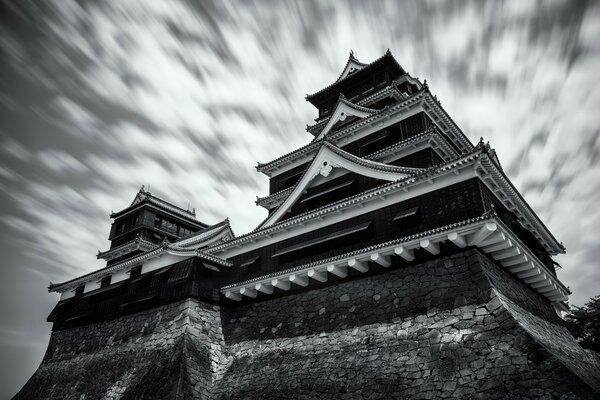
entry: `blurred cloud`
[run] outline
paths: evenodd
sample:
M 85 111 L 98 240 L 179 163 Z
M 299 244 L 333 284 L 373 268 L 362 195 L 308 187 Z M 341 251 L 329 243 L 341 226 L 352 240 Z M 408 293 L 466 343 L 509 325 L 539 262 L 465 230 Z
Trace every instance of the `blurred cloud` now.
M 254 205 L 255 196 L 267 194 L 268 180 L 253 169 L 257 161 L 266 162 L 311 140 L 304 128 L 317 114 L 303 97 L 331 83 L 339 74 L 351 48 L 363 62 L 371 61 L 390 48 L 400 63 L 413 75 L 427 80 L 443 105 L 474 143 L 482 136 L 496 148 L 507 173 L 548 226 L 566 246 L 569 253 L 557 259 L 564 267 L 558 275 L 574 291 L 572 301 L 579 305 L 598 292 L 600 277 L 596 239 L 600 234 L 599 124 L 600 94 L 600 5 L 596 2 L 538 1 L 384 1 L 296 2 L 243 1 L 181 2 L 135 1 L 103 3 L 70 1 L 46 3 L 24 1 L 0 3 L 0 51 L 5 61 L 0 66 L 0 200 L 3 211 L 0 247 L 5 255 L 0 342 L 3 360 L 26 346 L 31 352 L 0 379 L 1 395 L 12 395 L 35 369 L 44 352 L 50 327 L 42 322 L 57 299 L 45 291 L 48 281 L 62 281 L 103 266 L 95 257 L 97 250 L 108 248 L 109 213 L 126 207 L 142 184 L 150 185 L 152 192 L 184 207 L 196 207 L 198 218 L 212 224 L 228 216 L 237 235 L 253 229 L 267 212 Z

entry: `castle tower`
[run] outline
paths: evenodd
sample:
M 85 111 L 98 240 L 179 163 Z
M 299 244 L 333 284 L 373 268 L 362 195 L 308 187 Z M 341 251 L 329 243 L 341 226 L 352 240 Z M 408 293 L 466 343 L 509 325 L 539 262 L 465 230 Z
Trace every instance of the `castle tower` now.
M 129 207 L 116 213 L 111 213 L 110 218 L 114 219 L 109 236 L 111 243 L 110 249 L 103 252 L 98 252 L 97 258 L 107 260 L 107 266 L 158 247 L 163 241 L 174 242 L 208 227 L 209 226 L 195 219 L 195 211 L 185 210 L 154 196 L 142 187 Z
M 269 213 L 254 231 L 235 237 L 227 220 L 209 227 L 141 190 L 130 208 L 114 215 L 111 250 L 98 255 L 108 261 L 105 268 L 49 288 L 62 296 L 48 319 L 54 323 L 50 344 L 42 365 L 17 397 L 26 398 L 263 398 L 595 398 L 600 390 L 600 358 L 580 347 L 564 326 L 559 314 L 567 309 L 569 290 L 558 279 L 552 257 L 565 250 L 511 183 L 490 146 L 481 141 L 474 146 L 444 110 L 427 85 L 409 75 L 388 52 L 371 63 L 361 63 L 352 53 L 336 82 L 305 98 L 318 109 L 318 118 L 306 130 L 314 137 L 308 144 L 256 168 L 270 179 L 270 193 L 255 202 Z M 170 235 L 151 218 L 165 218 L 180 227 Z

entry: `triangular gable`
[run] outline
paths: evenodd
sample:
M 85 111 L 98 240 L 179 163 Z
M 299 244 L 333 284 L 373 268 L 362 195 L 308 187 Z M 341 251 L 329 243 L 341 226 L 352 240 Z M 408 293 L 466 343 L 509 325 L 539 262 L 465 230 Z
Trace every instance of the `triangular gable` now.
M 341 168 L 371 178 L 389 181 L 396 181 L 404 179 L 422 171 L 422 169 L 400 167 L 363 159 L 355 156 L 336 147 L 328 142 L 324 142 L 322 146 L 301 178 L 296 184 L 293 189 L 284 201 L 258 228 L 262 228 L 270 226 L 278 222 L 296 202 L 302 194 L 311 184 L 314 179 L 320 175 L 327 178 L 334 168 Z
M 204 230 L 180 240 L 175 243 L 178 246 L 188 249 L 194 249 L 203 248 L 216 243 L 230 240 L 234 238 L 235 236 L 232 230 L 228 219 L 225 220 L 212 226 L 207 228 Z
M 361 118 L 369 117 L 378 111 L 378 110 L 360 106 L 350 102 L 342 95 L 341 95 L 329 120 L 323 129 L 316 138 L 315 140 L 321 139 L 323 137 L 332 129 L 337 122 L 345 120 L 348 116 L 355 116 Z
M 140 189 L 130 206 L 130 207 L 135 205 L 138 204 L 146 199 L 147 199 L 147 192 L 144 191 L 144 186 L 142 185 L 141 189 Z
M 355 58 L 354 55 L 353 51 L 351 51 L 347 62 L 341 74 L 336 81 L 337 82 L 345 78 L 349 75 L 363 68 L 369 64 L 362 63 Z

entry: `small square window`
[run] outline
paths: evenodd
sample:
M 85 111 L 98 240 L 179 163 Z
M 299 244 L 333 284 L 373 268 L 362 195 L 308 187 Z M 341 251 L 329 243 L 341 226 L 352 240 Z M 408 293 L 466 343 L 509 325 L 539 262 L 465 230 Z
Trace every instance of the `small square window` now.
M 137 266 L 133 268 L 132 268 L 130 272 L 130 277 L 131 279 L 139 277 L 141 274 L 142 266 Z
M 110 285 L 112 276 L 110 275 L 108 275 L 101 280 L 100 285 L 101 289 L 103 287 L 109 286 Z

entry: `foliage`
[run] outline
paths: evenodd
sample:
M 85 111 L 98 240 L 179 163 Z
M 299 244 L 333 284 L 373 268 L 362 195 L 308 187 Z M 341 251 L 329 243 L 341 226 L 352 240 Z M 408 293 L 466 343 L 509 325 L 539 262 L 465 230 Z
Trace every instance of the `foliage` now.
M 591 350 L 600 351 L 600 295 L 591 298 L 583 307 L 573 307 L 565 317 L 565 321 L 569 330 L 583 347 Z

